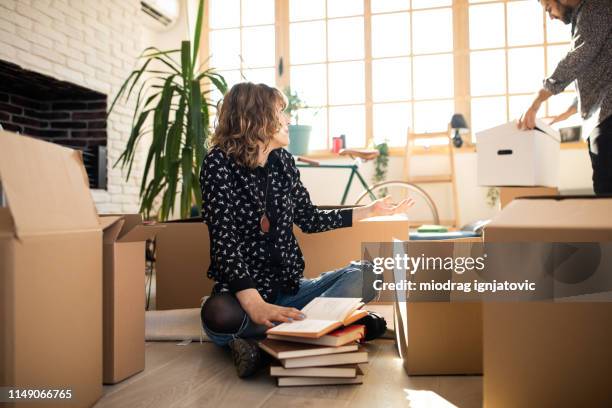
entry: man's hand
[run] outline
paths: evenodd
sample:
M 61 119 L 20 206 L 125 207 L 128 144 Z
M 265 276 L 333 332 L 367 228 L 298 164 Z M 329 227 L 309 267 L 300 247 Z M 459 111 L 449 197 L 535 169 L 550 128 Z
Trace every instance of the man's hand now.
M 575 105 L 571 105 L 566 111 L 554 117 L 553 118 L 549 124 L 549 125 L 566 120 L 567 119 L 576 113 L 577 113 L 577 106 Z
M 265 302 L 256 289 L 246 289 L 235 293 L 242 307 L 254 323 L 266 325 L 268 327 L 274 327 L 274 322 L 290 322 L 293 320 L 302 320 L 306 317 L 302 312 L 295 308 L 278 306 L 270 303 Z
M 529 129 L 533 129 L 535 126 L 535 122 L 538 111 L 542 103 L 548 99 L 552 94 L 551 92 L 545 89 L 541 89 L 530 107 L 521 117 L 518 122 L 518 128 L 524 130 Z

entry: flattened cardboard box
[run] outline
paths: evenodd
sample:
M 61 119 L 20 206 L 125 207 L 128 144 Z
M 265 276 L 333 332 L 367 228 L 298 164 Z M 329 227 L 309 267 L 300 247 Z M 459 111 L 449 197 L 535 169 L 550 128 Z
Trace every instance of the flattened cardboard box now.
M 208 229 L 200 217 L 193 219 L 164 223 L 165 227 L 157 236 L 156 283 L 156 309 L 161 310 L 199 307 L 201 298 L 210 294 L 214 282 L 205 276 L 210 264 L 210 245 Z M 323 273 L 347 265 L 350 261 L 361 258 L 361 242 L 390 242 L 394 236 L 408 239 L 409 231 L 409 221 L 400 215 L 388 218 L 379 217 L 361 221 L 350 227 L 314 234 L 305 234 L 295 225 L 294 232 L 304 256 L 306 267 L 303 275 L 311 279 Z M 336 207 L 319 207 L 325 210 Z
M 612 406 L 612 384 L 610 370 L 612 366 L 612 302 L 550 303 L 500 303 L 484 303 L 483 313 L 484 355 L 484 375 L 483 380 L 484 406 L 495 408 L 531 406 L 544 407 L 595 407 Z M 520 198 L 512 202 L 485 228 L 485 242 L 612 242 L 612 198 L 577 197 Z
M 91 195 L 80 152 L 25 136 L 0 130 L 0 178 L 9 206 L 0 210 L 0 338 L 0 385 L 27 388 L 71 388 L 73 397 L 71 401 L 56 402 L 55 406 L 91 407 L 102 395 L 102 231 Z M 24 402 L 15 406 L 22 407 L 39 407 L 46 404 Z
M 482 353 L 482 304 L 473 302 L 437 302 L 415 301 L 408 302 L 395 301 L 396 339 L 398 350 L 403 360 L 404 367 L 408 375 L 430 375 L 483 374 Z M 428 257 L 453 256 L 455 244 L 468 245 L 472 243 L 482 243 L 482 238 L 461 238 L 436 241 L 412 241 L 407 244 L 408 252 Z
M 559 190 L 555 187 L 541 187 L 538 186 L 534 187 L 499 187 L 499 194 L 500 208 L 504 209 L 509 203 L 518 198 L 530 196 L 550 196 L 559 195 Z
M 159 225 L 142 225 L 142 217 L 138 214 L 129 214 L 125 215 L 109 215 L 100 217 L 104 232 L 103 269 L 103 356 L 103 383 L 114 384 L 145 369 L 145 294 L 143 289 L 145 285 L 145 241 L 154 237 L 163 227 Z

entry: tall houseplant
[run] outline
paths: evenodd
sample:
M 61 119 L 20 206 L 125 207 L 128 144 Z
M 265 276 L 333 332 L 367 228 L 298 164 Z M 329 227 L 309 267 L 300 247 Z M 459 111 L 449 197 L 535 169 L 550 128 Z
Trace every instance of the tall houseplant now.
M 309 140 L 312 127 L 307 125 L 299 125 L 299 111 L 308 107 L 295 91 L 292 91 L 290 87 L 288 87 L 284 90 L 288 103 L 285 110 L 291 117 L 293 123 L 289 125 L 289 135 L 290 143 L 288 147 L 289 152 L 295 155 L 304 155 L 308 153 Z
M 140 211 L 146 219 L 150 218 L 155 198 L 162 194 L 161 205 L 156 216 L 159 221 L 167 220 L 174 209 L 178 187 L 181 186 L 180 203 L 180 215 L 182 219 L 189 216 L 192 205 L 196 203 L 200 194 L 199 171 L 206 149 L 205 143 L 209 133 L 209 106 L 213 106 L 206 98 L 210 90 L 202 91 L 201 82 L 206 79 L 224 95 L 227 90 L 227 84 L 224 78 L 212 69 L 203 70 L 196 64 L 202 26 L 204 0 L 200 0 L 193 41 L 182 41 L 180 49 L 162 51 L 154 47 L 146 48 L 140 57 L 143 61 L 137 70 L 133 70 L 121 87 L 109 109 L 109 114 L 122 96 L 127 100 L 136 92 L 136 105 L 133 116 L 132 129 L 124 151 L 113 165 L 114 168 L 121 161 L 121 169 L 128 167 L 126 182 L 130 176 L 137 145 L 144 134 L 152 132 L 152 141 L 147 154 L 140 191 Z M 144 127 L 150 117 L 153 123 L 151 128 Z M 147 181 L 150 172 L 153 176 Z

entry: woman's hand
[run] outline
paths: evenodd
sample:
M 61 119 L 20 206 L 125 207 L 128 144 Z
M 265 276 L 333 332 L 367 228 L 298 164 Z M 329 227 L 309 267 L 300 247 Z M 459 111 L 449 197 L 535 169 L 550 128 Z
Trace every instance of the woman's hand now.
M 265 302 L 256 289 L 247 289 L 235 293 L 241 305 L 252 321 L 257 324 L 262 324 L 268 327 L 274 327 L 274 322 L 290 322 L 293 320 L 302 320 L 306 317 L 302 312 L 295 308 L 289 307 L 284 307 Z
M 358 207 L 353 210 L 353 222 L 355 222 L 368 217 L 391 215 L 401 213 L 406 213 L 410 207 L 414 205 L 415 201 L 411 198 L 405 199 L 396 204 L 393 203 L 391 196 L 385 196 L 363 207 Z

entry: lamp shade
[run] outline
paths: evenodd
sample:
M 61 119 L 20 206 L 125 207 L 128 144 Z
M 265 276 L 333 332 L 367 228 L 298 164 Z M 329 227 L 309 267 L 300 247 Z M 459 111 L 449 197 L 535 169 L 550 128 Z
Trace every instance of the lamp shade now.
M 467 123 L 463 115 L 461 114 L 454 114 L 451 119 L 450 125 L 451 124 L 451 129 L 467 129 L 469 128 Z

